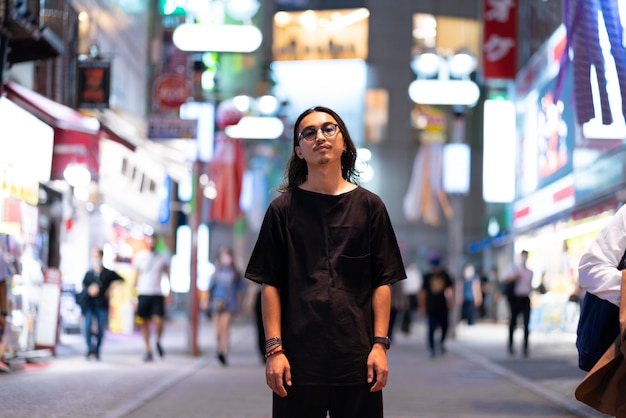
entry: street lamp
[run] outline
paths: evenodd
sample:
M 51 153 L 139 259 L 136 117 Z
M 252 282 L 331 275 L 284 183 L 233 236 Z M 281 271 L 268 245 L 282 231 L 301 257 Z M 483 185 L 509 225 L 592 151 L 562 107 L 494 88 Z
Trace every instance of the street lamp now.
M 443 168 L 443 191 L 448 193 L 452 215 L 448 220 L 448 258 L 450 274 L 457 280 L 461 277 L 462 268 L 461 263 L 463 255 L 463 196 L 469 192 L 470 162 L 470 148 L 465 142 L 465 125 L 464 114 L 465 108 L 475 106 L 480 97 L 480 88 L 469 78 L 477 64 L 476 58 L 466 47 L 451 56 L 445 58 L 434 49 L 427 49 L 416 55 L 411 62 L 411 67 L 418 78 L 410 84 L 408 91 L 410 97 L 415 103 L 425 105 L 443 105 L 452 106 L 454 117 L 450 142 L 444 145 L 442 152 Z M 455 302 L 453 310 L 453 324 L 457 323 L 458 311 Z M 453 336 L 455 327 L 453 325 L 452 330 Z
M 480 96 L 480 89 L 469 77 L 476 67 L 477 61 L 474 55 L 464 48 L 460 50 L 455 54 L 449 57 L 444 57 L 433 49 L 425 50 L 412 59 L 411 66 L 417 77 L 410 85 L 408 90 L 409 96 L 415 103 L 427 105 L 455 105 L 472 107 L 476 105 Z

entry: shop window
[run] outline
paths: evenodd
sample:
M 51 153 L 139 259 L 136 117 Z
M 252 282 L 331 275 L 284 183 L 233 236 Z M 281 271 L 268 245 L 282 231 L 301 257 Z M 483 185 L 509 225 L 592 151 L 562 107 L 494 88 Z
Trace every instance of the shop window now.
M 369 11 L 363 7 L 358 9 L 326 10 L 309 10 L 301 12 L 279 12 L 274 15 L 273 34 L 273 60 L 307 60 L 330 59 L 367 59 L 368 53 L 368 37 Z

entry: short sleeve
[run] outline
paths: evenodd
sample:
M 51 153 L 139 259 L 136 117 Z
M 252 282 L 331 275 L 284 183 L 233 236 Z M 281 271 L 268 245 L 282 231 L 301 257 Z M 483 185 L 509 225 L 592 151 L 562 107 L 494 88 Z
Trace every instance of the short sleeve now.
M 273 202 L 268 209 L 265 215 L 259 234 L 244 275 L 248 279 L 258 283 L 271 285 L 277 287 L 282 287 L 286 280 L 286 263 L 284 259 L 286 252 L 285 222 L 277 205 Z

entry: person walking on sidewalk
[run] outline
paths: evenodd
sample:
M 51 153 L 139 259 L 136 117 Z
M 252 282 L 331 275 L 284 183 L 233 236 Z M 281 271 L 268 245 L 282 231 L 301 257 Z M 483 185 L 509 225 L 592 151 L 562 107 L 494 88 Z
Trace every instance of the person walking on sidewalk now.
M 103 250 L 99 248 L 92 249 L 91 260 L 92 267 L 86 273 L 81 284 L 86 291 L 86 297 L 82 306 L 85 324 L 84 329 L 87 349 L 86 358 L 94 356 L 96 360 L 100 360 L 100 351 L 108 321 L 109 311 L 109 294 L 111 284 L 116 281 L 123 282 L 123 278 L 115 272 L 104 267 L 103 262 Z M 96 332 L 92 332 L 94 323 L 94 319 Z M 95 346 L 93 340 L 95 335 Z
M 5 251 L 4 246 L 5 235 L 0 233 L 0 372 L 10 373 L 11 369 L 5 361 L 6 332 L 8 325 L 7 316 L 9 316 L 9 299 L 8 282 L 11 278 L 13 271 L 8 261 L 8 255 Z
M 165 311 L 165 298 L 161 285 L 162 276 L 165 275 L 169 281 L 169 256 L 163 253 L 159 253 L 156 248 L 158 239 L 155 235 L 147 237 L 148 250 L 139 251 L 133 258 L 132 265 L 137 271 L 135 286 L 135 291 L 138 296 L 137 307 L 137 314 L 142 320 L 141 327 L 145 345 L 144 361 L 153 361 L 153 353 L 150 343 L 151 337 L 151 327 L 154 323 L 156 338 L 156 349 L 160 357 L 164 357 L 164 351 L 160 341 L 164 329 Z
M 437 353 L 435 342 L 435 334 L 439 329 L 439 351 L 443 356 L 446 352 L 445 343 L 449 326 L 449 315 L 453 307 L 454 293 L 454 284 L 452 279 L 447 272 L 441 265 L 441 259 L 438 255 L 430 257 L 431 270 L 424 275 L 422 288 L 419 294 L 418 308 L 423 315 L 427 316 L 428 322 L 428 341 L 431 357 L 435 357 Z
M 402 258 L 386 208 L 378 196 L 357 185 L 356 149 L 345 124 L 338 114 L 329 108 L 318 106 L 304 111 L 295 121 L 293 133 L 293 152 L 287 165 L 285 181 L 279 190 L 283 193 L 272 201 L 266 213 L 245 274 L 246 278 L 262 284 L 262 305 L 264 329 L 266 337 L 266 383 L 273 391 L 272 417 L 276 418 L 311 417 L 340 416 L 346 418 L 383 418 L 383 390 L 388 380 L 388 364 L 386 351 L 389 347 L 388 331 L 392 284 L 406 277 Z
M 233 250 L 225 247 L 220 250 L 217 263 L 216 269 L 211 278 L 209 288 L 209 304 L 208 308 L 212 319 L 217 345 L 218 352 L 217 356 L 221 364 L 226 367 L 229 344 L 229 336 L 232 316 L 239 311 L 242 301 L 244 288 L 241 274 L 234 265 L 234 257 Z
M 514 342 L 514 333 L 517 326 L 517 318 L 522 314 L 524 335 L 523 342 L 523 354 L 525 357 L 529 355 L 529 329 L 531 306 L 530 295 L 533 290 L 532 285 L 533 271 L 527 267 L 528 251 L 522 250 L 520 254 L 520 260 L 519 264 L 513 265 L 502 281 L 504 283 L 514 283 L 512 293 L 507 298 L 510 310 L 508 349 L 509 354 L 515 355 Z
M 479 308 L 483 302 L 482 298 L 483 296 L 481 288 L 481 278 L 476 274 L 475 267 L 469 263 L 464 266 L 463 273 L 463 278 L 461 288 L 462 297 L 460 302 L 461 304 L 461 319 L 466 321 L 467 325 L 474 325 L 477 313 Z

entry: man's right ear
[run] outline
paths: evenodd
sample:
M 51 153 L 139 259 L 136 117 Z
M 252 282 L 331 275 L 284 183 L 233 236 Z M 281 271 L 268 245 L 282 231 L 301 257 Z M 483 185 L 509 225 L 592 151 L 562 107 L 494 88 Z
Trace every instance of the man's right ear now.
M 299 146 L 295 146 L 297 147 L 294 147 L 294 151 L 297 156 L 301 159 L 303 158 L 301 150 Z

